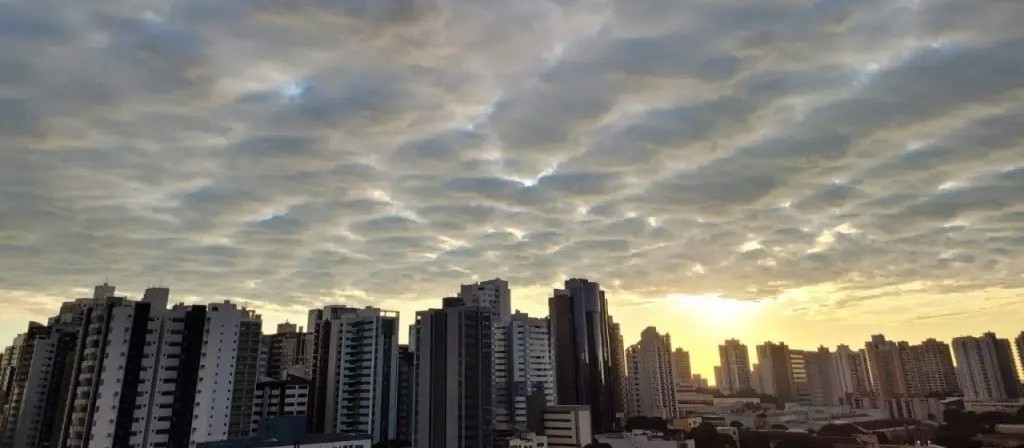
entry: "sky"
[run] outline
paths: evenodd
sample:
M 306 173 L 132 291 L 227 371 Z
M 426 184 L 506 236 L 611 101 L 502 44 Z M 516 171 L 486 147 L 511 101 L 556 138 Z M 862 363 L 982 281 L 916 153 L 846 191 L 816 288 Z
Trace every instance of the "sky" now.
M 436 307 L 461 284 L 498 277 L 511 281 L 515 308 L 544 316 L 550 291 L 569 276 L 601 281 L 629 345 L 651 324 L 692 353 L 697 372 L 710 376 L 720 341 L 734 336 L 749 344 L 781 339 L 800 349 L 844 342 L 860 347 L 874 332 L 914 342 L 993 330 L 1007 338 L 1024 330 L 1024 35 L 1024 3 L 1016 0 L 284 0 L 0 0 L 0 303 L 0 340 L 9 341 L 31 319 L 46 319 L 64 299 L 89 295 L 92 285 L 108 280 L 132 298 L 149 285 L 169 285 L 174 302 L 239 301 L 262 312 L 266 330 L 287 319 L 304 324 L 306 309 L 336 303 L 397 309 L 408 323 L 416 310 Z

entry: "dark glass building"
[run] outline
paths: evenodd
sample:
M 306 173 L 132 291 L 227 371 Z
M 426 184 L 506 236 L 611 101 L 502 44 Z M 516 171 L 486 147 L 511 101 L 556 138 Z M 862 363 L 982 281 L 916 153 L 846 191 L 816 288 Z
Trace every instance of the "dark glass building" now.
M 606 298 L 598 283 L 574 278 L 566 281 L 564 289 L 555 291 L 549 302 L 551 329 L 551 339 L 556 387 L 556 401 L 562 405 L 589 405 L 591 410 L 593 430 L 596 434 L 614 430 L 616 382 L 613 377 L 609 320 Z

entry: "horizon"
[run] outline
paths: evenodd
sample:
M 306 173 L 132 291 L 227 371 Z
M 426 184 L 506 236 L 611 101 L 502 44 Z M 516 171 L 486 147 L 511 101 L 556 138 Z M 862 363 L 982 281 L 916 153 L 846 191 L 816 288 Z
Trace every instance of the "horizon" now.
M 660 334 L 668 333 L 671 337 L 673 348 L 682 348 L 690 353 L 693 374 L 699 374 L 712 386 L 716 386 L 713 368 L 719 364 L 718 345 L 728 339 L 736 339 L 748 347 L 748 355 L 752 365 L 757 362 L 756 346 L 765 342 L 784 342 L 790 349 L 814 350 L 823 345 L 833 352 L 837 345 L 844 344 L 855 350 L 862 349 L 872 335 L 883 334 L 889 341 L 905 341 L 916 345 L 932 337 L 948 345 L 953 338 L 963 336 L 979 336 L 988 331 L 1011 341 L 1024 331 L 1024 326 L 1016 330 L 1008 326 L 1001 330 L 991 326 L 970 331 L 951 330 L 928 333 L 932 330 L 900 331 L 907 329 L 892 327 L 888 330 L 867 330 L 859 340 L 853 332 L 839 333 L 848 336 L 812 336 L 799 332 L 786 337 L 770 335 L 766 338 L 753 339 L 750 335 L 763 333 L 732 333 L 718 325 L 710 324 L 699 315 L 695 318 L 684 315 L 687 308 L 677 308 L 660 322 L 668 322 L 680 317 L 686 322 L 702 326 L 703 331 L 687 331 L 678 327 L 639 323 L 641 314 L 616 312 L 613 294 L 601 283 L 609 302 L 609 313 L 622 328 L 624 348 L 636 343 L 642 330 L 649 326 L 655 327 Z M 675 297 L 676 301 L 703 303 L 709 300 L 724 300 L 731 304 L 721 308 L 698 309 L 696 314 L 717 319 L 725 319 L 730 309 L 745 316 L 740 325 L 750 324 L 758 317 L 764 317 L 767 306 L 762 302 L 739 301 L 712 297 Z M 264 334 L 274 334 L 278 324 L 286 322 L 305 327 L 306 312 L 269 317 L 255 302 L 241 300 L 231 301 L 254 311 L 261 316 Z M 422 301 L 425 306 L 405 311 L 379 307 L 384 310 L 400 312 L 400 343 L 407 343 L 408 334 L 406 330 L 416 312 L 432 308 L 440 308 L 442 298 L 457 295 L 460 284 L 454 286 L 450 294 Z M 532 302 L 528 308 L 517 306 L 517 287 L 510 283 L 513 311 L 524 311 L 532 317 L 548 317 L 547 298 L 541 306 Z M 29 321 L 25 320 L 20 327 L 4 325 L 0 330 L 0 346 L 7 346 L 16 334 L 23 332 Z M 183 300 L 176 296 L 174 285 L 163 284 L 159 286 L 171 289 L 169 306 L 179 303 L 206 304 L 217 302 L 213 300 L 206 301 L 193 297 Z M 116 295 L 134 299 L 140 298 L 146 286 L 129 292 L 113 281 L 107 280 L 117 288 Z M 61 300 L 92 297 L 92 288 L 74 288 L 78 295 Z M 334 305 L 375 306 L 371 304 L 324 303 L 320 306 Z M 642 315 L 657 303 L 637 306 Z M 790 323 L 808 324 L 806 320 L 796 319 Z M 743 307 L 763 308 L 753 313 Z M 56 302 L 51 314 L 55 314 L 61 302 Z M 47 315 L 34 320 L 45 324 Z M 777 321 L 776 326 L 785 327 L 785 321 Z M 600 283 L 598 279 L 575 275 L 593 281 Z M 823 331 L 827 323 L 817 322 Z M 700 342 L 687 345 L 686 340 Z M 481 277 L 473 282 L 489 280 Z M 550 291 L 562 286 L 557 283 Z M 1020 368 L 1014 365 L 1020 375 Z

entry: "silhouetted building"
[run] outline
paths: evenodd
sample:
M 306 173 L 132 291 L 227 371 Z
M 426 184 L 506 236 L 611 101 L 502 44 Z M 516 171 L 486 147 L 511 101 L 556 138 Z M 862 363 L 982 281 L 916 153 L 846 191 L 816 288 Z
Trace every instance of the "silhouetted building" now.
M 730 394 L 745 390 L 752 389 L 751 377 L 751 367 L 747 346 L 734 339 L 729 339 L 724 344 L 719 346 L 721 377 L 721 382 L 717 385 L 719 390 L 726 394 Z
M 766 342 L 756 346 L 758 362 L 759 383 L 761 388 L 761 393 L 774 396 L 784 401 L 793 401 L 797 398 L 794 390 L 792 366 L 789 347 L 784 343 Z
M 615 387 L 611 362 L 611 344 L 608 327 L 609 321 L 606 298 L 598 283 L 582 279 L 570 279 L 565 282 L 565 289 L 555 291 L 549 302 L 552 348 L 555 370 L 557 403 L 564 405 L 589 405 L 594 432 L 610 432 L 614 427 L 615 415 L 613 396 Z
M 443 308 L 417 312 L 413 330 L 415 364 L 414 369 L 415 408 L 412 444 L 414 448 L 483 448 L 491 446 L 494 436 L 492 408 L 493 404 L 493 326 L 494 312 L 490 307 L 468 306 L 460 298 L 445 298 Z
M 642 331 L 640 341 L 628 348 L 626 352 L 628 371 L 627 392 L 628 412 L 630 416 L 658 417 L 669 421 L 676 417 L 676 393 L 675 384 L 676 380 L 671 364 L 671 340 L 668 334 L 660 335 L 655 327 L 649 327 Z

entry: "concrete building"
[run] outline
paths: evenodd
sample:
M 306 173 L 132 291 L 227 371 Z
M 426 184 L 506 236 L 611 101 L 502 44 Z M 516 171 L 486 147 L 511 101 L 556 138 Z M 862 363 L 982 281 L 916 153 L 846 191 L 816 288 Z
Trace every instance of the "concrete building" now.
M 412 444 L 413 448 L 481 448 L 490 447 L 494 438 L 493 395 L 493 320 L 495 315 L 491 307 L 469 306 L 460 298 L 445 298 L 443 308 L 417 312 L 413 328 L 414 376 L 415 407 Z
M 671 354 L 671 365 L 677 390 L 694 388 L 692 368 L 689 352 L 681 348 L 675 348 Z
M 411 443 L 414 411 L 414 400 L 415 396 L 414 389 L 414 354 L 410 349 L 410 345 L 399 345 L 398 354 L 397 381 L 396 385 L 397 389 L 396 432 L 395 439 Z
M 399 313 L 371 307 L 355 308 L 344 306 L 329 306 L 311 313 L 312 332 L 314 336 L 313 388 L 310 404 L 309 421 L 311 432 L 369 434 L 374 443 L 395 438 L 397 429 L 397 403 Z
M 794 389 L 790 349 L 784 342 L 774 343 L 769 341 L 756 346 L 756 350 L 758 362 L 759 383 L 761 387 L 761 393 L 774 396 L 784 401 L 795 401 L 796 397 Z
M 548 441 L 546 436 L 528 432 L 526 433 L 520 433 L 498 445 L 501 448 L 544 448 L 548 447 Z
M 73 354 L 79 335 L 75 329 L 60 325 L 44 326 L 32 321 L 27 331 L 18 337 L 5 358 L 9 364 L 0 370 L 8 375 L 0 383 L 4 385 L 0 402 L 0 448 L 38 448 L 55 446 L 59 441 L 63 412 L 69 397 L 68 379 L 73 369 Z
M 265 421 L 276 418 L 292 416 L 303 416 L 307 415 L 311 385 L 309 378 L 293 375 L 283 379 L 274 379 L 262 381 L 257 384 L 254 398 L 251 434 L 255 437 L 263 438 L 267 434 L 259 434 L 259 430 Z
M 705 389 L 709 388 L 708 380 L 704 378 L 698 374 L 694 374 L 692 378 L 693 383 L 696 388 Z
M 307 378 L 312 378 L 312 372 L 314 345 L 314 338 L 312 333 L 302 332 L 303 328 L 290 323 L 283 323 L 278 325 L 276 334 L 262 336 L 266 354 L 265 365 L 261 374 L 269 379 L 284 379 L 292 375 L 301 376 Z
M 608 320 L 610 351 L 611 376 L 610 380 L 612 392 L 612 407 L 616 415 L 616 420 L 624 420 L 626 416 L 626 398 L 627 394 L 626 373 L 625 347 L 620 325 L 614 321 L 613 317 L 609 314 Z
M 1019 378 L 1013 365 L 1008 340 L 998 338 L 992 333 L 986 333 L 980 337 L 959 337 L 952 340 L 953 351 L 956 358 L 956 371 L 965 400 L 1005 400 L 1019 397 Z
M 460 290 L 459 297 L 463 299 L 466 305 L 472 307 L 487 307 L 493 310 L 496 316 L 495 323 L 505 323 L 511 318 L 511 296 L 508 282 L 499 278 L 467 285 L 462 285 Z
M 875 395 L 880 399 L 903 397 L 907 396 L 907 385 L 899 345 L 895 342 L 886 340 L 884 335 L 873 335 L 870 341 L 865 344 L 865 353 L 867 358 L 869 372 Z
M 1021 370 L 1021 372 L 1024 372 L 1024 330 L 1014 340 L 1015 347 L 1018 353 Z
M 270 418 L 263 422 L 257 432 L 258 436 L 247 438 L 234 438 L 200 443 L 196 448 L 371 448 L 373 444 L 369 435 L 340 433 L 324 434 L 308 433 L 307 424 L 304 416 Z
M 840 405 L 842 394 L 837 387 L 836 380 L 837 376 L 833 360 L 833 354 L 825 347 L 819 347 L 817 351 L 806 351 L 803 355 L 805 368 L 807 376 L 807 385 L 810 405 L 824 407 Z
M 61 445 L 66 448 L 128 446 L 132 441 L 132 433 L 137 431 L 135 402 L 147 400 L 148 396 L 138 396 L 140 389 L 144 395 L 148 385 L 142 371 L 143 356 L 149 347 L 147 334 L 150 329 L 151 314 L 156 315 L 160 310 L 154 310 L 150 303 L 137 302 L 111 296 L 114 287 L 104 284 L 97 288 L 93 302 L 83 308 L 81 337 L 76 347 L 74 366 L 68 387 L 71 392 L 62 427 Z
M 551 405 L 555 404 L 555 388 L 550 349 L 549 327 L 548 320 L 544 318 L 533 318 L 524 313 L 515 312 L 506 323 L 495 325 L 495 392 L 494 400 L 495 426 L 497 430 L 523 432 L 527 430 L 527 402 L 531 394 L 538 392 L 543 394 L 546 404 Z
M 613 430 L 616 414 L 613 401 L 615 387 L 611 362 L 611 344 L 608 327 L 609 321 L 607 303 L 604 293 L 598 284 L 584 279 L 570 279 L 565 282 L 565 289 L 555 291 L 549 302 L 552 347 L 556 384 L 556 399 L 559 404 L 570 405 L 585 405 L 590 407 L 592 424 L 595 432 L 607 432 Z
M 902 363 L 904 367 L 908 397 L 924 397 L 932 394 L 959 395 L 960 389 L 949 345 L 934 339 L 929 339 L 918 345 L 900 344 Z
M 863 350 L 855 351 L 846 345 L 839 345 L 833 356 L 833 370 L 835 374 L 834 382 L 837 391 L 843 399 L 843 404 L 850 404 L 854 397 L 869 397 L 872 393 L 866 358 Z
M 544 434 L 547 438 L 548 446 L 552 448 L 581 448 L 593 442 L 593 435 L 590 408 L 585 405 L 559 405 L 546 408 L 544 412 Z
M 600 434 L 594 436 L 595 442 L 607 444 L 613 448 L 679 448 L 681 442 L 664 438 L 661 434 L 649 431 L 639 430 L 635 430 L 628 432 Z
M 801 350 L 789 350 L 789 365 L 790 381 L 792 385 L 792 398 L 788 401 L 802 404 L 800 405 L 810 406 L 812 401 L 807 365 L 807 358 L 808 352 Z
M 628 415 L 635 416 L 658 417 L 669 420 L 677 416 L 675 384 L 677 379 L 672 368 L 672 349 L 670 336 L 659 334 L 655 327 L 648 327 L 642 331 L 640 341 L 626 350 L 628 372 L 627 391 Z
M 752 389 L 752 385 L 750 376 L 751 372 L 751 367 L 747 346 L 734 339 L 726 340 L 723 345 L 719 345 L 721 376 L 721 383 L 717 384 L 720 391 L 727 394 L 731 394 L 744 390 Z

